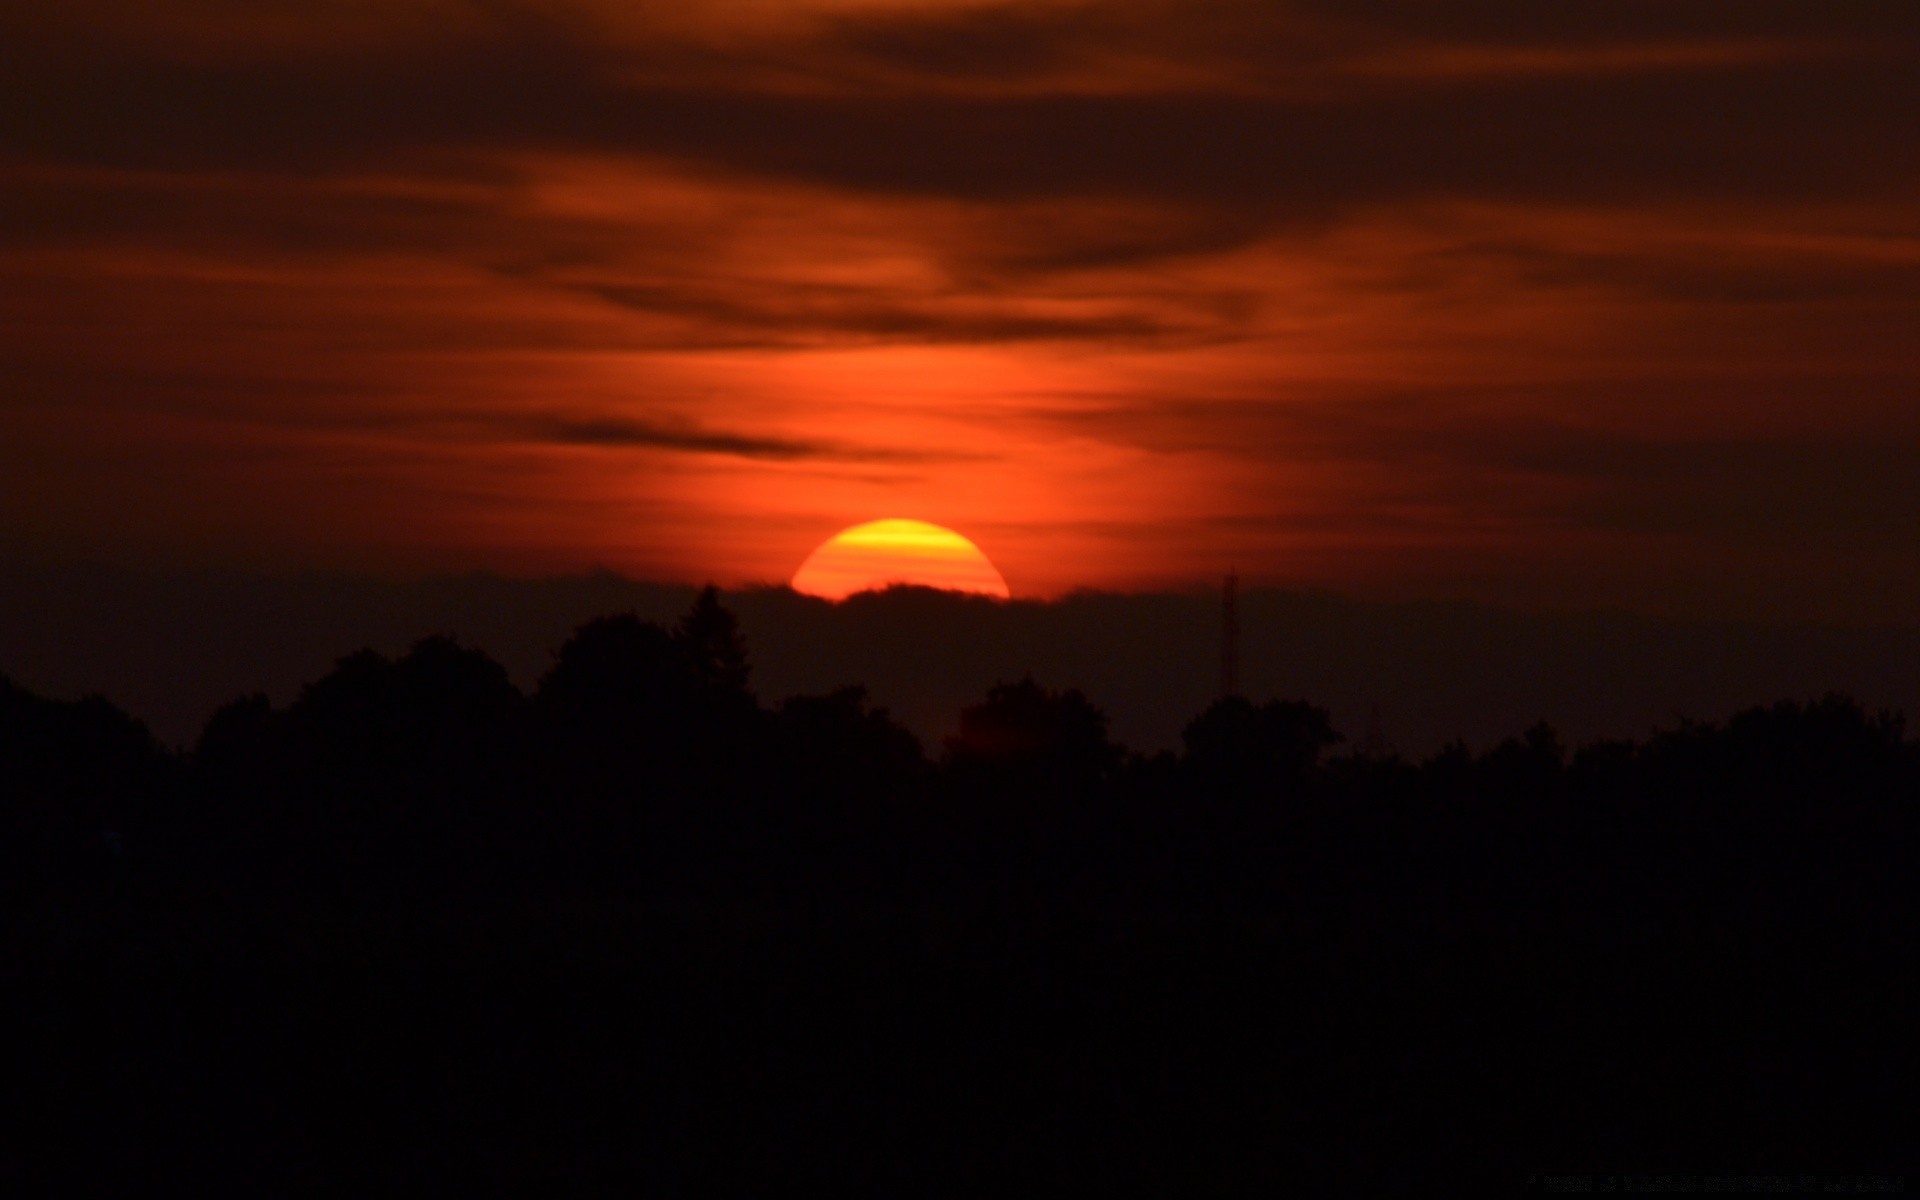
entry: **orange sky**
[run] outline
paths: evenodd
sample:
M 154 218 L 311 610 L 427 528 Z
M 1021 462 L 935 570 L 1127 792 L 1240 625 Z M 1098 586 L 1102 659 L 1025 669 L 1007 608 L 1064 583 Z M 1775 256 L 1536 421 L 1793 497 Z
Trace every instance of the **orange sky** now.
M 1920 69 L 1920 9 L 1890 4 L 1623 4 L 1592 13 L 1492 0 L 1447 5 L 1097 2 L 304 3 L 86 1 L 0 18 L 0 555 L 269 568 L 563 572 L 601 566 L 666 580 L 779 581 L 836 529 L 886 515 L 950 525 L 980 544 L 1017 594 L 1190 586 L 1235 567 L 1254 584 L 1673 612 L 1911 622 L 1920 611 Z

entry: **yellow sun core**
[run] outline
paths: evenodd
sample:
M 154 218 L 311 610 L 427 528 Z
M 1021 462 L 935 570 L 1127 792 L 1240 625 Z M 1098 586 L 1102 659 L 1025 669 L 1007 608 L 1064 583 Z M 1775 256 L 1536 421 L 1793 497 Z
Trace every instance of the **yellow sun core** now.
M 865 523 L 842 531 L 815 549 L 793 576 L 790 586 L 798 592 L 837 601 L 855 593 L 898 585 L 912 585 L 1008 598 L 1011 593 L 999 572 L 973 542 L 950 529 L 917 520 L 889 519 Z

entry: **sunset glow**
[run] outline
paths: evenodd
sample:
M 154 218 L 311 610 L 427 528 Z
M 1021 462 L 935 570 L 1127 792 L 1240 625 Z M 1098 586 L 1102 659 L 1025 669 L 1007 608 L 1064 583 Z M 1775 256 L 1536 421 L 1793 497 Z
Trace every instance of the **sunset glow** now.
M 855 593 L 895 585 L 912 585 L 1007 598 L 1011 595 L 1003 578 L 983 553 L 968 539 L 950 529 L 915 520 L 885 519 L 846 529 L 817 548 L 794 575 L 791 584 L 795 591 L 837 601 Z
M 1580 6 L 1260 4 L 1118 0 L 740 0 L 676 6 L 567 1 L 169 6 L 86 0 L 0 17 L 0 457 L 5 549 L 30 558 L 415 572 L 618 573 L 674 582 L 769 583 L 849 514 L 929 512 L 983 540 L 1022 596 L 1199 587 L 1235 563 L 1253 585 L 1681 613 L 1903 622 L 1920 609 L 1920 542 L 1910 518 L 1920 466 L 1920 228 L 1913 129 L 1920 8 L 1756 10 L 1692 0 L 1603 14 Z

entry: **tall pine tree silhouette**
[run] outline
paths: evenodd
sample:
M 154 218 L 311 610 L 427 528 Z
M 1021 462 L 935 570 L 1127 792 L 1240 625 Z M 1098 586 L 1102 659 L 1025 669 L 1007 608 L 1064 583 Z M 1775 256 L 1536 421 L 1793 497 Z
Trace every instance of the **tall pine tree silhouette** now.
M 676 633 L 691 653 L 695 670 L 710 687 L 723 692 L 742 692 L 746 690 L 750 669 L 744 640 L 735 615 L 721 604 L 717 587 L 709 583 L 677 625 Z

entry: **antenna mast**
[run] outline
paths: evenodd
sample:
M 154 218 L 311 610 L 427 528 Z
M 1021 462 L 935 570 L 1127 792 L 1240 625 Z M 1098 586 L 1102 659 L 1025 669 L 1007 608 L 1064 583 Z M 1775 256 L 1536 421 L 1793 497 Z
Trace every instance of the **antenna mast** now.
M 1239 638 L 1238 583 L 1237 573 L 1231 570 L 1225 580 L 1223 595 L 1223 617 L 1221 663 L 1221 693 L 1224 698 L 1239 695 L 1238 678 L 1238 644 Z

